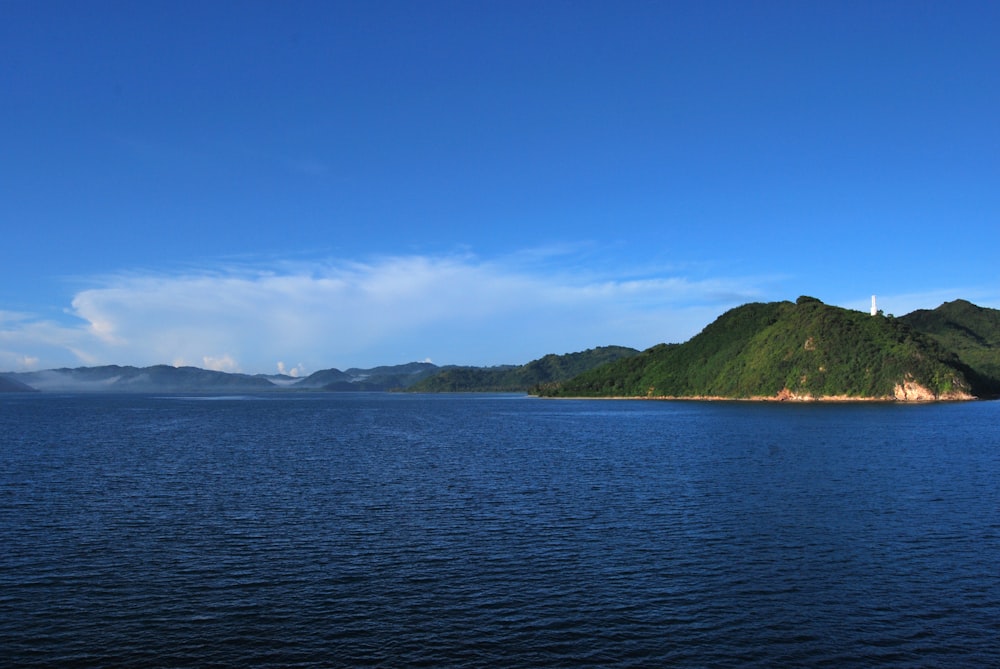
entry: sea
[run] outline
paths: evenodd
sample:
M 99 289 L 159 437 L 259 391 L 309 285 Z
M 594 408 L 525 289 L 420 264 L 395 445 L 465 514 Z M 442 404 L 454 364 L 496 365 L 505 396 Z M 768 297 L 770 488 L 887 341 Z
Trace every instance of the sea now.
M 8 394 L 0 397 L 0 665 L 20 667 L 1000 667 L 1000 403 L 856 404 L 547 400 L 518 395 L 445 395 L 292 392 L 237 396 Z

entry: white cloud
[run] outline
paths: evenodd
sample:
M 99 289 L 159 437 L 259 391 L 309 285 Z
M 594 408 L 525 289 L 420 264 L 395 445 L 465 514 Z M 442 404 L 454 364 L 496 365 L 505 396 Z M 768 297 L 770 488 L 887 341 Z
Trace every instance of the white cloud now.
M 278 361 L 277 368 L 279 374 L 289 376 L 293 378 L 297 378 L 305 375 L 305 367 L 300 363 L 291 368 L 286 367 L 285 363 L 281 361 Z
M 0 370 L 15 371 L 31 371 L 39 369 L 40 358 L 35 356 L 20 354 L 12 352 L 2 351 L 0 354 Z
M 107 277 L 73 297 L 71 312 L 82 324 L 71 325 L 34 321 L 22 313 L 0 319 L 0 365 L 15 367 L 14 357 L 41 359 L 43 365 L 80 364 L 197 364 L 214 370 L 259 372 L 274 369 L 274 359 L 299 359 L 294 369 L 278 363 L 289 375 L 311 369 L 392 364 L 432 358 L 446 364 L 522 363 L 550 352 L 562 353 L 600 345 L 619 344 L 642 348 L 664 341 L 684 341 L 728 307 L 761 297 L 766 278 L 739 277 L 699 279 L 677 276 L 617 278 L 500 260 L 484 261 L 471 256 L 404 256 L 370 261 L 232 267 L 175 274 L 135 273 Z
M 202 356 L 202 367 L 209 370 L 227 372 L 238 372 L 242 371 L 238 363 L 229 354 L 224 354 L 220 356 Z
M 88 351 L 86 345 L 92 338 L 89 334 L 76 327 L 68 327 L 50 320 L 33 318 L 30 314 L 18 314 L 16 318 L 10 318 L 10 312 L 6 312 L 5 317 L 0 320 L 0 370 L 11 371 L 29 371 L 34 369 L 72 364 L 90 364 L 94 359 Z

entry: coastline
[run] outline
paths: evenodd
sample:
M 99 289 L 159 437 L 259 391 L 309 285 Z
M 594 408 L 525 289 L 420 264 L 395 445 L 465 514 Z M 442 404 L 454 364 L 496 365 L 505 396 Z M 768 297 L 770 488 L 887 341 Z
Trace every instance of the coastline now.
M 837 395 L 818 396 L 794 394 L 786 389 L 773 396 L 752 396 L 744 397 L 705 395 L 681 396 L 655 395 L 629 396 L 590 396 L 540 397 L 542 399 L 595 399 L 618 400 L 679 401 L 725 402 L 795 403 L 895 403 L 918 404 L 949 402 L 977 401 L 981 398 L 965 393 L 949 393 L 938 396 L 927 391 L 921 392 L 910 392 L 897 386 L 897 392 L 892 396 L 867 397 L 861 396 Z
M 819 397 L 782 399 L 784 398 L 755 396 L 750 397 L 700 396 L 567 396 L 557 397 L 535 396 L 540 399 L 551 400 L 608 400 L 613 401 L 632 400 L 655 401 L 722 402 L 773 403 L 807 404 L 814 403 L 850 403 L 923 404 L 953 402 L 979 401 L 983 398 L 971 396 L 965 397 L 945 397 L 929 399 L 899 399 L 892 397 L 823 396 Z

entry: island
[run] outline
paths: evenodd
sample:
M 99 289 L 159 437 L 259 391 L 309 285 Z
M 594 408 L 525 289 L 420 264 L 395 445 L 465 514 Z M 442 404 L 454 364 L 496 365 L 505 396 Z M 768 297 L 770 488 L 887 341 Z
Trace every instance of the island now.
M 535 385 L 531 393 L 544 397 L 576 397 L 798 401 L 939 401 L 997 397 L 1000 392 L 1000 311 L 980 307 L 960 300 L 898 318 L 877 312 L 872 314 L 827 305 L 815 298 L 803 296 L 794 302 L 751 303 L 729 310 L 684 344 L 660 344 L 633 356 L 588 371 L 565 381 Z

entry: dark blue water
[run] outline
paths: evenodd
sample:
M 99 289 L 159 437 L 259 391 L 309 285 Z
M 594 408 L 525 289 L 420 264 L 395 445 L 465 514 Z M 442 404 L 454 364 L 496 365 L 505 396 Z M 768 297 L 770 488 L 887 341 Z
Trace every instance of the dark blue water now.
M 1000 403 L 923 405 L 797 405 L 539 400 L 514 396 L 288 395 L 240 398 L 11 396 L 0 399 L 0 660 L 14 666 L 762 666 L 1000 666 Z

